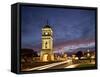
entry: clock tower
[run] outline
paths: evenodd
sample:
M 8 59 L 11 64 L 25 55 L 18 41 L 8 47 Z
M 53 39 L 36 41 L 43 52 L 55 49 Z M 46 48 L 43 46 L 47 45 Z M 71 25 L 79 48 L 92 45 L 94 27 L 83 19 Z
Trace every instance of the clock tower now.
M 43 61 L 53 61 L 54 60 L 53 47 L 53 37 L 52 39 L 53 33 L 52 29 L 49 25 L 45 25 L 42 29 L 42 49 L 40 55 L 40 60 Z

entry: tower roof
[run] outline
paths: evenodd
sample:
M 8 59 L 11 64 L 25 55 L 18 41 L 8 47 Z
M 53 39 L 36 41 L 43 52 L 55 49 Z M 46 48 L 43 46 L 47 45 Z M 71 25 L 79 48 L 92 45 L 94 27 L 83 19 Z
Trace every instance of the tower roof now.
M 52 28 L 48 25 L 46 25 L 42 28 Z

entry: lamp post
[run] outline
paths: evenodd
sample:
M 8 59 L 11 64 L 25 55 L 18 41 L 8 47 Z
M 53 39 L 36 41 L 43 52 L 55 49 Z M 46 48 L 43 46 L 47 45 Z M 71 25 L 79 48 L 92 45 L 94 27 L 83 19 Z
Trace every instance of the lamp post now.
M 87 59 L 90 60 L 91 63 L 91 58 L 89 57 L 91 57 L 89 48 L 87 51 Z

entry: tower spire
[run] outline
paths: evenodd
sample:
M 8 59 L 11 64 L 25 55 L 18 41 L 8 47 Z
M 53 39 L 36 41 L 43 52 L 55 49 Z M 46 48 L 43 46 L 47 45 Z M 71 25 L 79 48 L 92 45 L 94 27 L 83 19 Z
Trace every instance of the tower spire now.
M 42 28 L 52 28 L 48 25 L 50 25 L 48 21 L 48 19 L 46 19 L 46 25 Z
M 49 25 L 48 22 L 48 18 L 47 21 L 47 25 Z

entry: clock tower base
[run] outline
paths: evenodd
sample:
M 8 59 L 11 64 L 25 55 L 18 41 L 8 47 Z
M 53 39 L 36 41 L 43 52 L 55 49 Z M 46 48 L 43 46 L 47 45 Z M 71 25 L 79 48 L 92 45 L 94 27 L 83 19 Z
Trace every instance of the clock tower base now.
M 42 49 L 40 56 L 40 60 L 44 62 L 53 61 L 54 61 L 54 54 L 49 52 L 52 52 L 52 50 L 46 50 Z

